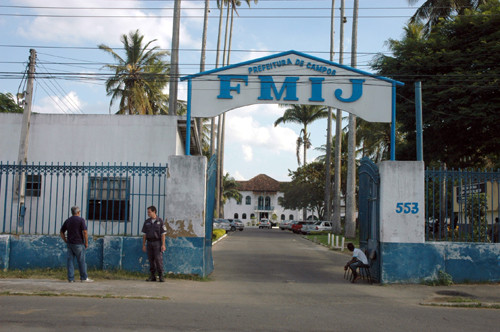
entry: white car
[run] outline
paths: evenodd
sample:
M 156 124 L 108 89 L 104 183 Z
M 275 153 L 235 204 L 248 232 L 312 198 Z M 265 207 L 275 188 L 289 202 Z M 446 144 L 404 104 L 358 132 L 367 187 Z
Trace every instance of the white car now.
M 316 232 L 328 231 L 332 231 L 332 222 L 328 221 L 317 221 L 312 224 L 306 225 L 303 226 L 301 230 L 302 235 L 303 234 L 308 234 Z
M 220 219 L 214 219 L 213 222 L 213 229 L 222 229 L 226 231 L 226 232 L 231 230 L 231 225 L 228 220 Z
M 280 222 L 279 227 L 282 230 L 290 230 L 291 228 L 291 223 L 292 225 L 293 221 L 288 220 L 284 220 Z

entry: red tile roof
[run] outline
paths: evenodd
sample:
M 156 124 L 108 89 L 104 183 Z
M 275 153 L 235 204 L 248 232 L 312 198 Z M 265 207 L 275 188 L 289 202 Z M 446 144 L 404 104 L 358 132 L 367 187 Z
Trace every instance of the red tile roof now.
M 247 181 L 236 181 L 239 185 L 238 190 L 242 191 L 265 192 L 276 192 L 280 191 L 280 188 L 282 183 L 264 174 L 260 174 Z

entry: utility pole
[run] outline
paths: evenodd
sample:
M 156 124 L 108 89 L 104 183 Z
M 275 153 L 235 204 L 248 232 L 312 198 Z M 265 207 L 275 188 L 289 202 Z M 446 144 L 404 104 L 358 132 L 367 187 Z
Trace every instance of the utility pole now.
M 18 158 L 18 165 L 26 165 L 27 161 L 29 142 L 29 135 L 30 121 L 32 110 L 32 104 L 34 80 L 35 76 L 36 52 L 34 49 L 30 49 L 29 66 L 28 71 L 27 90 L 25 93 L 24 104 L 24 108 L 22 120 Z M 18 228 L 24 224 L 25 199 L 26 176 L 24 171 L 22 171 L 17 179 L 16 188 L 18 194 L 20 210 L 19 211 Z
M 345 237 L 350 238 L 354 238 L 356 234 L 356 220 L 355 216 L 356 206 L 355 196 L 356 180 L 356 116 L 350 113 L 349 118 L 348 156 L 347 192 L 345 223 Z M 351 65 L 354 69 L 357 65 L 357 40 L 358 18 L 359 0 L 354 0 L 353 16 L 352 35 Z
M 173 27 L 172 32 L 171 60 L 170 73 L 169 100 L 169 115 L 177 115 L 177 102 L 178 82 L 179 72 L 178 68 L 179 50 L 179 36 L 180 22 L 181 0 L 175 0 L 174 7 Z
M 342 110 L 337 108 L 336 115 L 336 127 L 335 140 L 334 163 L 334 176 L 333 199 L 333 231 L 339 235 L 341 231 L 341 206 L 340 202 L 341 196 L 341 170 L 342 156 L 341 152 L 342 144 Z M 340 11 L 340 31 L 339 54 L 339 64 L 343 64 L 344 48 L 344 34 L 345 14 L 345 0 L 341 0 Z
M 332 133 L 331 122 L 332 124 L 332 108 L 328 107 L 327 139 L 326 149 L 325 182 L 325 197 L 324 202 L 325 210 L 324 208 L 325 213 L 324 220 L 331 221 L 331 206 L 330 202 L 331 192 L 331 155 Z M 333 61 L 334 57 L 334 30 L 335 0 L 332 0 L 331 13 L 331 20 L 330 43 L 330 61 Z

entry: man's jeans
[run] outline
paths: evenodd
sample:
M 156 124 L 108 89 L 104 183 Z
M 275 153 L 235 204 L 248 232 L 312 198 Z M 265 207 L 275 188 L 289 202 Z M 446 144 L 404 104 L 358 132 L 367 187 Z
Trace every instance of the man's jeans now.
M 73 282 L 74 278 L 74 258 L 76 257 L 78 263 L 80 275 L 80 280 L 86 280 L 88 276 L 87 275 L 87 268 L 85 258 L 85 245 L 81 244 L 72 244 L 68 243 L 67 246 L 68 249 L 67 254 L 67 260 L 68 280 Z

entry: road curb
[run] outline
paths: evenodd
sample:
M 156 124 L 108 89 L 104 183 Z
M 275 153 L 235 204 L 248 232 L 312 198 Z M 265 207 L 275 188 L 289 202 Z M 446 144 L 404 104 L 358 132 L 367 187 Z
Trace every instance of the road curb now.
M 217 240 L 216 241 L 212 243 L 212 247 L 213 246 L 218 243 L 223 239 L 226 237 L 227 237 L 227 233 L 225 234 Z

